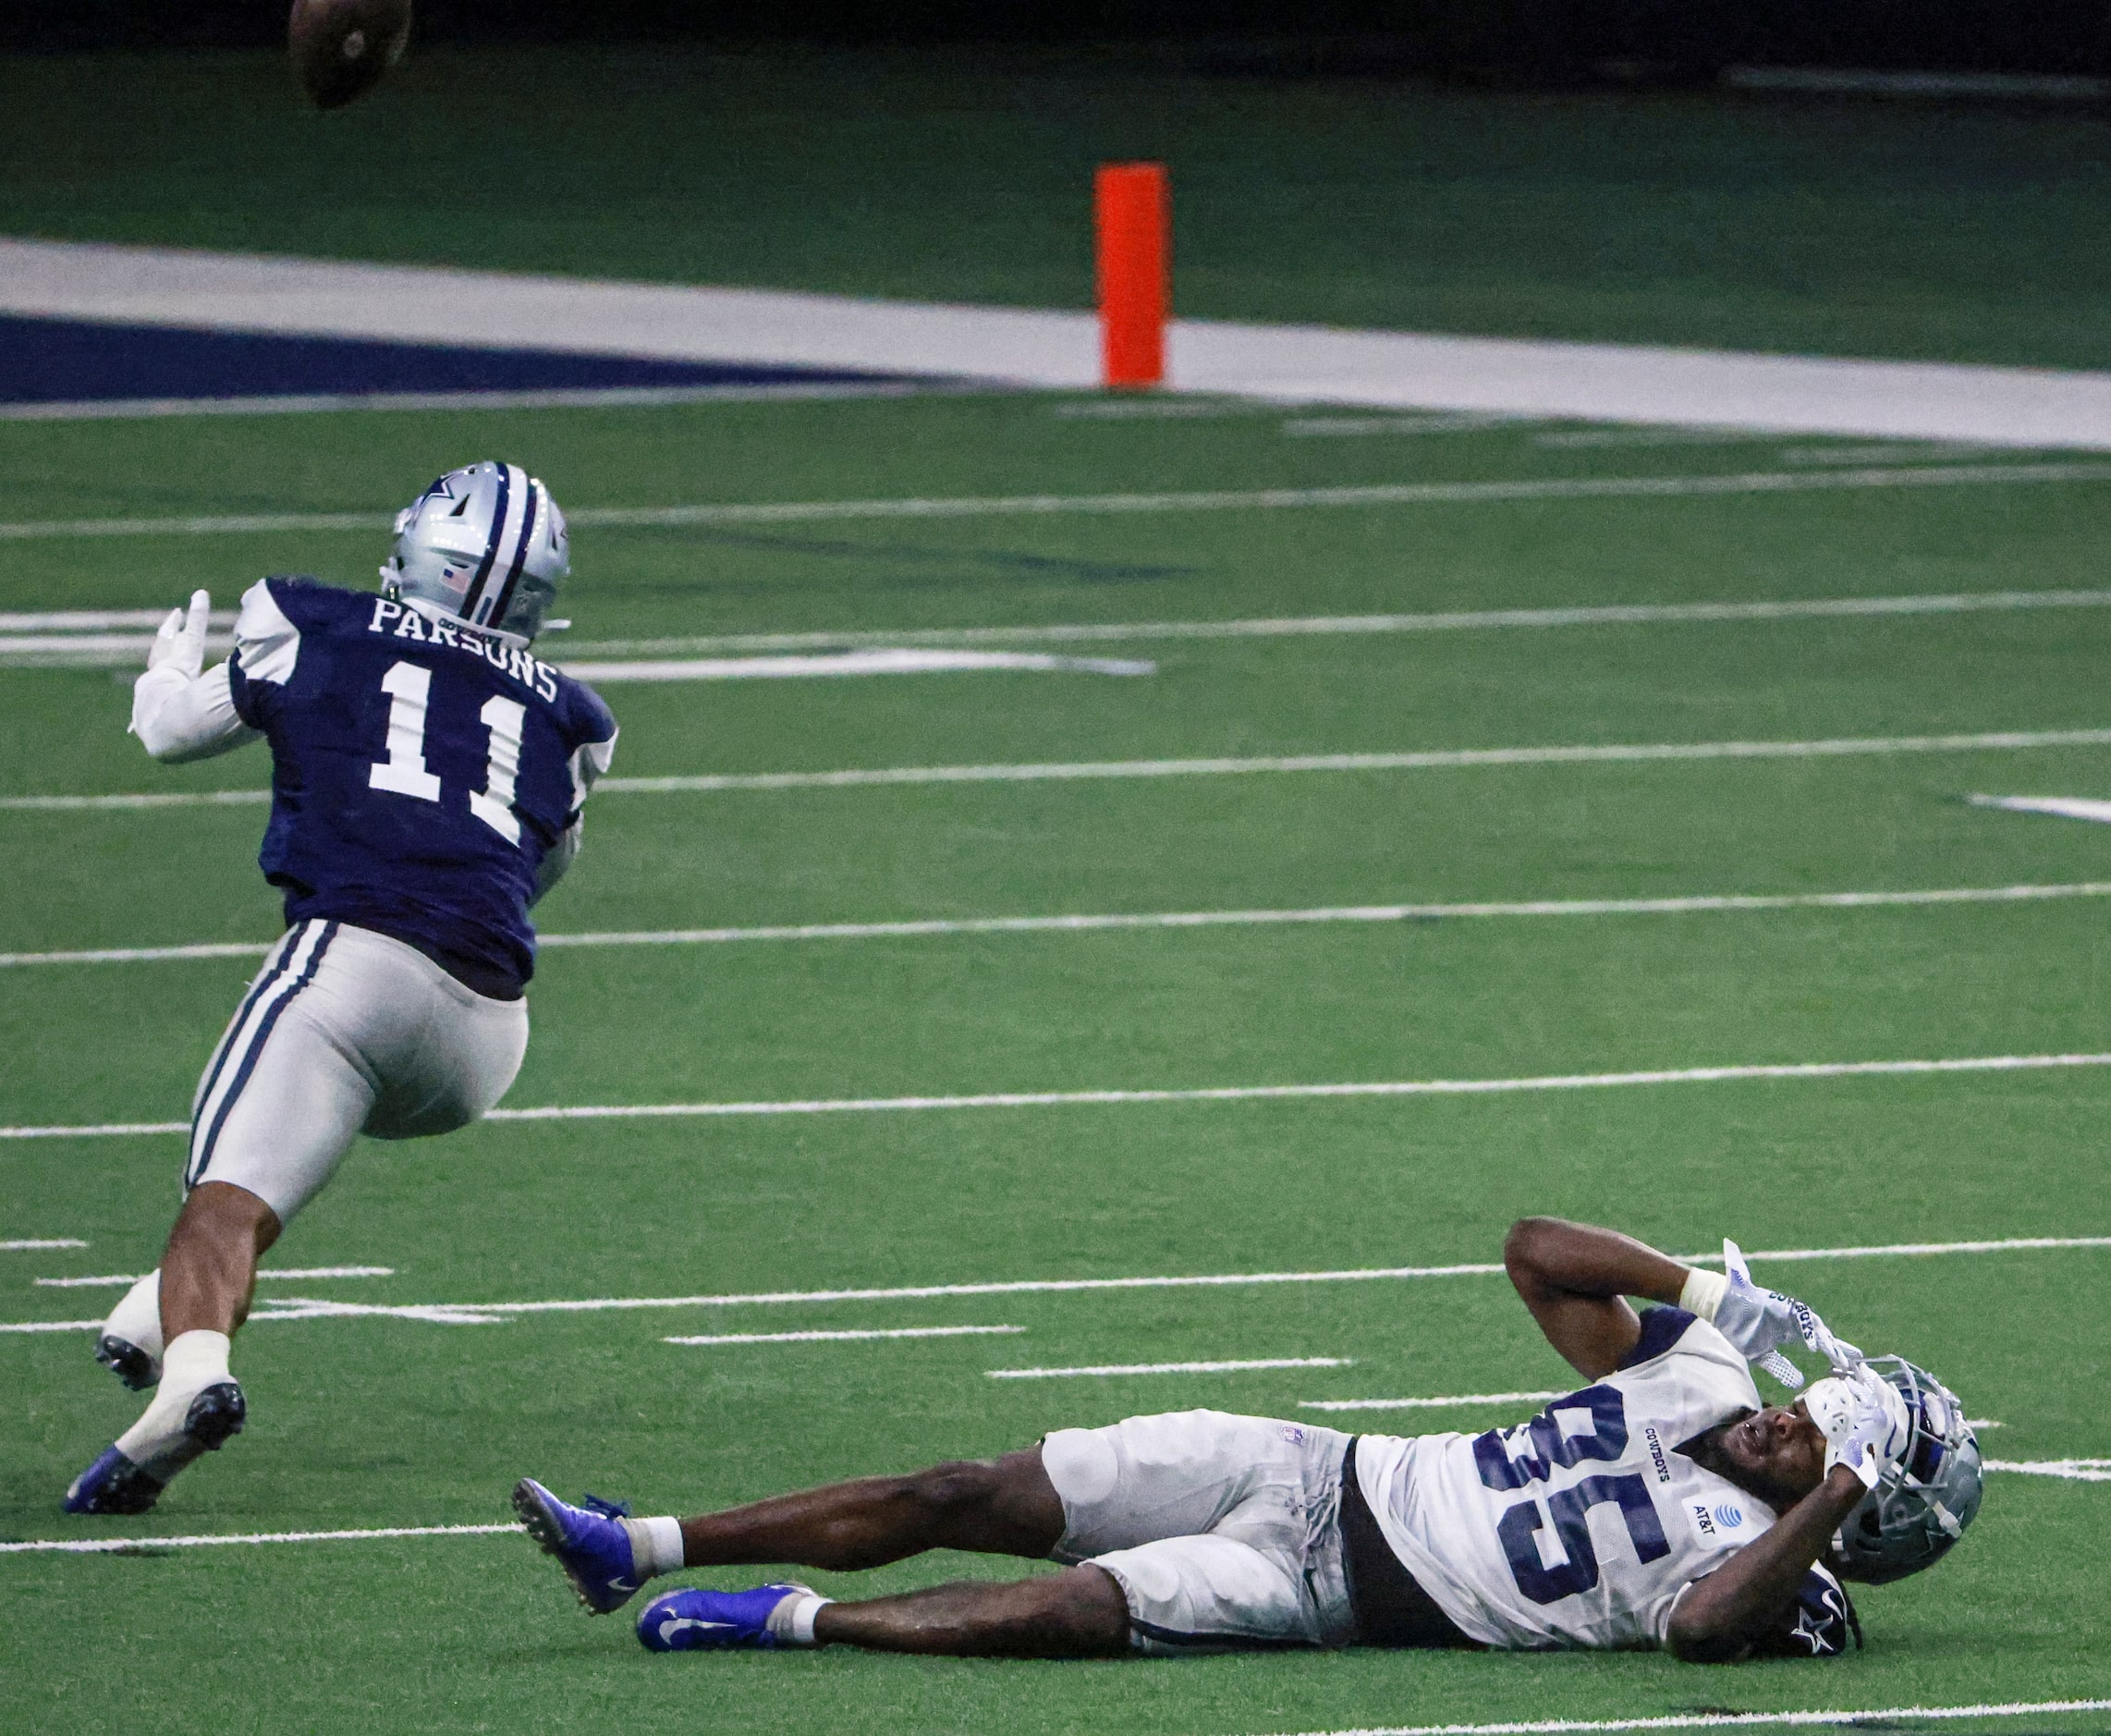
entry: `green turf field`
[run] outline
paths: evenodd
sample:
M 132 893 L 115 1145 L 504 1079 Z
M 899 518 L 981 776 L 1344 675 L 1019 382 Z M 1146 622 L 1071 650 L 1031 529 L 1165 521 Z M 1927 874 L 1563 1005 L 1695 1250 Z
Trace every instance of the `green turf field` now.
M 422 1145 L 362 1144 L 273 1257 L 279 1265 L 385 1265 L 392 1278 L 267 1285 L 264 1293 L 386 1305 L 613 1299 L 1485 1263 L 1521 1211 L 1606 1219 L 1678 1252 L 2111 1234 L 2102 1153 L 2111 1072 L 2085 1069 L 1662 1084 L 1468 1097 L 1316 1098 L 496 1124 Z M 552 947 L 535 985 L 536 1038 L 510 1106 L 640 1105 L 1532 1077 L 1719 1066 L 2095 1053 L 2106 1043 L 2103 896 L 2014 902 Z M 67 1521 L 59 1492 L 135 1411 L 75 1334 L 1 1335 L 0 1536 L 32 1540 L 497 1523 L 522 1473 L 668 1510 L 1024 1443 L 1047 1427 L 1197 1404 L 1330 1420 L 1301 1402 L 1551 1388 L 1565 1374 L 1499 1278 L 1466 1277 L 531 1313 L 476 1326 L 386 1316 L 255 1323 L 237 1348 L 253 1424 L 141 1521 Z M 1190 1663 L 1027 1665 L 819 1656 L 655 1658 L 574 1606 L 549 1563 L 505 1534 L 0 1557 L 7 1724 L 26 1730 L 1137 1730 L 1196 1736 L 1524 1719 L 2105 1698 L 2104 1485 L 2004 1473 L 1966 1544 L 1935 1573 L 1861 1598 L 1870 1648 L 1836 1664 L 1702 1671 L 1657 1657 L 1268 1656 Z M 2111 831 L 1963 805 L 1968 791 L 2111 796 L 2103 746 L 597 794 L 580 865 L 541 912 L 546 932 L 2045 886 L 2111 882 Z M 1992 479 L 1954 486 L 579 531 L 575 642 L 2038 591 L 2099 583 L 2107 483 Z M 2098 729 L 2111 615 L 2071 605 L 1993 612 L 1104 642 L 1053 649 L 1155 660 L 1151 677 L 1025 672 L 611 687 L 628 776 Z M 489 451 L 527 457 L 570 507 L 1281 488 L 1376 483 L 1837 474 L 1823 442 L 1577 448 L 1525 425 L 1443 434 L 1300 438 L 1265 410 L 1178 422 L 1067 416 L 1056 397 L 999 396 L 664 410 L 0 426 L 0 521 L 371 510 L 374 532 L 0 540 L 0 607 L 147 606 L 290 567 L 369 582 L 388 508 L 435 469 Z M 2104 1457 L 2104 1248 L 1763 1265 L 1866 1346 L 1900 1349 L 1955 1384 L 2004 1461 Z M 261 807 L 0 811 L 11 872 L 0 952 L 268 940 L 275 911 L 252 865 Z M 0 1124 L 173 1121 L 251 965 L 231 959 L 0 968 Z M 6 1321 L 90 1318 L 115 1291 L 34 1289 L 33 1278 L 144 1270 L 173 1211 L 180 1141 L 160 1135 L 0 1142 L 6 1238 L 79 1237 L 86 1250 L 0 1253 Z M 110 670 L 5 667 L 5 796 L 260 788 L 257 754 L 159 769 L 123 734 L 128 692 Z M 677 1348 L 669 1335 L 958 1325 L 1022 1326 L 1007 1337 Z M 991 1368 L 1322 1357 L 1348 1366 L 998 1382 Z M 1527 1406 L 1361 1414 L 1369 1427 L 1490 1426 Z M 894 1588 L 989 1567 L 946 1559 L 857 1581 Z M 2102 1730 L 2102 1712 L 2021 1719 L 2031 1730 Z M 1886 460 L 1923 473 L 1959 460 L 1930 447 Z

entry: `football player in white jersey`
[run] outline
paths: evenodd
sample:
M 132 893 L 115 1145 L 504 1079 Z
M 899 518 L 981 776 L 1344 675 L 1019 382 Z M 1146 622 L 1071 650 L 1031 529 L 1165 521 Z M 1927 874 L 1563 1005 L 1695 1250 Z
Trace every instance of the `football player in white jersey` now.
M 1839 1654 L 1861 1632 L 1841 1580 L 1888 1580 L 1927 1566 L 1960 1535 L 1980 1502 L 1979 1450 L 1953 1394 L 1897 1357 L 1866 1361 L 1795 1299 L 1754 1286 L 1730 1242 L 1722 1274 L 1686 1265 L 1617 1232 L 1544 1217 L 1514 1225 L 1504 1249 L 1508 1276 L 1551 1343 L 1590 1383 L 1513 1429 L 1398 1438 L 1200 1411 L 1059 1431 L 1000 1459 L 838 1484 L 689 1519 L 643 1518 L 592 1497 L 576 1508 L 524 1478 L 514 1502 L 533 1539 L 557 1559 L 591 1611 L 613 1611 L 655 1575 L 728 1564 L 794 1563 L 839 1571 L 872 1568 L 936 1547 L 1055 1559 L 1068 1571 L 1009 1583 L 961 1583 L 865 1601 L 832 1601 L 790 1580 L 739 1592 L 678 1590 L 653 1600 L 638 1620 L 639 1639 L 654 1651 L 827 1644 L 948 1655 L 1077 1657 L 1310 1645 L 1530 1649 L 1662 1647 L 1692 1661 Z M 1790 1406 L 1763 1404 L 1749 1363 L 1801 1384 L 1779 1347 L 1797 1341 L 1827 1356 L 1836 1371 Z M 1638 1316 L 1628 1297 L 1659 1303 Z

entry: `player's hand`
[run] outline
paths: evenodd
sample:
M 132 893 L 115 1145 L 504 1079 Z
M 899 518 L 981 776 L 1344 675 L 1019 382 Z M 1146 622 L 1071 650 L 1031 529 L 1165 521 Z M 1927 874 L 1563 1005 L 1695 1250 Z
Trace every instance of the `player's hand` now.
M 211 603 L 209 593 L 201 589 L 193 592 L 187 609 L 172 609 L 158 630 L 148 653 L 148 670 L 174 667 L 188 679 L 195 679 L 202 670 L 205 635 Z
M 1862 1360 L 1858 1349 L 1836 1338 L 1813 1310 L 1794 1296 L 1756 1285 L 1736 1241 L 1725 1239 L 1724 1258 L 1727 1289 L 1717 1309 L 1714 1322 L 1734 1347 L 1791 1389 L 1802 1386 L 1804 1376 L 1779 1349 L 1799 1342 L 1824 1357 L 1836 1371 L 1849 1367 Z
M 1846 1374 L 1821 1380 L 1812 1387 L 1804 1402 L 1807 1412 L 1827 1439 L 1824 1471 L 1829 1473 L 1836 1465 L 1846 1464 L 1870 1490 L 1902 1455 L 1909 1435 L 1904 1401 L 1897 1390 L 1865 1365 L 1856 1365 Z

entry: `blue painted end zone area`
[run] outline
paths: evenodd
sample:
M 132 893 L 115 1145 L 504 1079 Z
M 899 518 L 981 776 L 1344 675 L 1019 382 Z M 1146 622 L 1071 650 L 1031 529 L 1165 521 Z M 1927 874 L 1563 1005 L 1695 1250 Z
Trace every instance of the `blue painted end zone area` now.
M 909 384 L 904 376 L 748 363 L 670 361 L 573 352 L 443 346 L 374 340 L 118 324 L 0 315 L 0 404 L 47 404 L 148 399 L 212 400 L 271 397 L 588 391 L 636 388 L 752 388 Z

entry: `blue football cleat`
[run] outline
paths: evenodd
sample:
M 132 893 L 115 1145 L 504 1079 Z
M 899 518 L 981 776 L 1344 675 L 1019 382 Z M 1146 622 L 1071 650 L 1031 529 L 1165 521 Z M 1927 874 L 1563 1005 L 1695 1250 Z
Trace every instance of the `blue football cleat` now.
M 114 1445 L 104 1451 L 68 1487 L 62 1507 L 68 1513 L 109 1516 L 143 1514 L 153 1507 L 165 1485 L 134 1463 Z
M 583 1604 L 593 1614 L 610 1613 L 627 1602 L 641 1588 L 628 1533 L 618 1520 L 628 1515 L 628 1507 L 586 1495 L 579 1507 L 564 1502 L 532 1478 L 523 1478 L 513 1491 L 512 1503 L 530 1536 L 547 1553 L 556 1558 Z
M 781 1643 L 768 1626 L 769 1618 L 787 1595 L 810 1594 L 810 1588 L 795 1583 L 773 1583 L 738 1593 L 683 1588 L 656 1598 L 641 1612 L 637 1624 L 638 1639 L 650 1650 L 665 1652 L 696 1649 L 775 1649 Z
M 245 1427 L 247 1402 L 238 1384 L 231 1379 L 213 1383 L 192 1395 L 181 1431 L 165 1440 L 160 1449 L 144 1463 L 136 1463 L 115 1445 L 104 1450 L 70 1485 L 61 1505 L 69 1514 L 135 1515 L 150 1510 L 173 1477 L 204 1452 L 217 1450 Z

